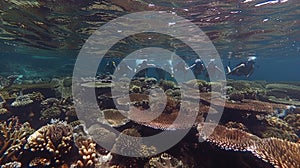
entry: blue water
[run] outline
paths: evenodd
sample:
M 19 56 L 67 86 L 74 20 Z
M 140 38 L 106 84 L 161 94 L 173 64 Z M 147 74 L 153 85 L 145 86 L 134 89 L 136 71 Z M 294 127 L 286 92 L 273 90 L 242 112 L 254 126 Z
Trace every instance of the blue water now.
M 300 28 L 299 24 L 300 6 L 296 0 L 282 1 L 202 1 L 198 0 L 188 1 L 130 1 L 126 2 L 115 0 L 110 5 L 96 6 L 100 2 L 92 1 L 87 1 L 83 3 L 60 2 L 56 4 L 52 2 L 32 4 L 27 1 L 18 4 L 13 1 L 1 2 L 0 44 L 1 48 L 0 59 L 0 75 L 7 76 L 11 74 L 22 74 L 26 78 L 65 76 L 71 76 L 76 58 L 83 44 L 96 28 L 119 16 L 129 13 L 146 10 L 163 10 L 175 13 L 191 21 L 198 26 L 209 36 L 220 55 L 225 69 L 229 63 L 232 68 L 239 63 L 246 60 L 249 55 L 255 55 L 257 59 L 254 73 L 249 78 L 229 76 L 227 78 L 253 80 L 282 81 L 299 81 L 300 77 L 298 73 L 300 64 Z M 191 65 L 194 60 L 187 56 L 186 63 Z M 23 19 L 19 19 L 19 15 L 23 15 Z M 111 57 L 119 57 L 119 55 L 111 55 Z

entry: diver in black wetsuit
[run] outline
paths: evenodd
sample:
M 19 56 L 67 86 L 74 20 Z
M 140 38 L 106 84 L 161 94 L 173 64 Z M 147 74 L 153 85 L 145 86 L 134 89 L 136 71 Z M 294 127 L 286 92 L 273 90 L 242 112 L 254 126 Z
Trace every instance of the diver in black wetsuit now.
M 206 68 L 207 70 L 206 75 L 205 75 L 207 78 L 211 76 L 209 75 L 216 77 L 220 77 L 218 76 L 224 72 L 221 70 L 222 69 L 218 67 L 215 61 L 215 59 L 210 59 L 210 61 L 207 66 Z
M 245 76 L 248 78 L 250 76 L 251 76 L 254 71 L 254 66 L 256 57 L 249 57 L 247 61 L 246 62 L 242 62 L 236 66 L 236 67 L 231 70 L 229 66 L 227 66 L 228 73 L 226 74 L 228 75 Z
M 205 69 L 205 67 L 202 61 L 203 60 L 197 59 L 196 59 L 194 63 L 189 67 L 188 66 L 187 70 L 190 69 L 194 72 L 194 74 L 196 77 L 197 79 Z
M 104 75 L 112 75 L 114 72 L 116 68 L 116 65 L 114 61 L 108 61 L 104 68 Z

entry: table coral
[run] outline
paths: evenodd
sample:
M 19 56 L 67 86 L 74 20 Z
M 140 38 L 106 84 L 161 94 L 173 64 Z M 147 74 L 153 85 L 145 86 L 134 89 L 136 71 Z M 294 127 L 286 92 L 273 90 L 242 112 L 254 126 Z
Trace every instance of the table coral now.
M 250 152 L 254 155 L 271 164 L 277 168 L 296 168 L 300 167 L 300 155 L 299 157 L 300 149 L 300 144 L 276 138 L 260 138 L 256 136 L 238 129 L 232 128 L 227 128 L 223 126 L 219 125 L 205 124 L 199 124 L 198 126 L 199 138 L 200 140 L 204 139 L 206 141 L 214 144 L 222 149 L 238 151 L 246 151 Z

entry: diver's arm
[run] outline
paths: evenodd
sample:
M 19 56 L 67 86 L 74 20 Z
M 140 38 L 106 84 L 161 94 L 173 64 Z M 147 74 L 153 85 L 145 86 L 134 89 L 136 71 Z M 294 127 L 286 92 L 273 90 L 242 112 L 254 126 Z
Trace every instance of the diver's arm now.
M 196 65 L 197 64 L 194 64 L 189 67 L 185 67 L 186 69 L 186 70 L 194 68 Z
M 242 67 L 245 67 L 245 64 L 243 63 L 234 68 L 231 72 L 232 72 Z

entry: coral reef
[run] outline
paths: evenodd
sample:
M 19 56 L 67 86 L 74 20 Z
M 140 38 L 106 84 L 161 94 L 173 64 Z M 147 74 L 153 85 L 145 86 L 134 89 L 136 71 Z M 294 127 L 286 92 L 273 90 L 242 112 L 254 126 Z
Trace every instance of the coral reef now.
M 248 151 L 259 158 L 260 158 L 266 162 L 271 163 L 274 167 L 287 168 L 295 168 L 300 166 L 300 159 L 299 155 L 300 151 L 300 143 L 295 143 L 288 141 L 275 138 L 264 138 L 262 139 L 256 136 L 234 128 L 227 128 L 223 126 L 219 125 L 205 124 L 199 124 L 197 128 L 199 133 L 199 139 L 201 140 L 203 139 L 218 146 L 223 149 L 229 150 L 240 151 Z
M 72 163 L 71 167 L 76 168 L 82 167 L 87 168 L 91 168 L 95 167 L 95 166 L 98 161 L 97 157 L 96 144 L 91 138 L 87 138 L 79 137 L 75 139 L 76 146 L 78 147 L 79 151 L 78 151 L 82 158 L 78 160 L 73 164 Z
M 164 153 L 160 155 L 161 156 L 151 158 L 148 163 L 145 167 L 146 168 L 182 168 L 187 167 L 182 162 L 170 155 L 166 153 Z
M 18 118 L 14 117 L 12 118 L 11 118 L 7 121 L 2 121 L 0 124 L 0 164 L 4 164 L 5 162 L 9 161 L 14 158 L 17 158 L 20 151 L 20 149 L 22 149 L 27 137 L 33 132 L 33 130 L 28 123 L 20 124 Z
M 263 138 L 274 137 L 278 138 L 295 142 L 298 140 L 298 137 L 295 132 L 293 128 L 288 123 L 281 119 L 277 117 L 268 115 L 263 115 L 265 116 L 257 116 L 259 121 L 261 121 L 263 125 L 254 125 L 252 129 L 254 133 Z
M 50 158 L 35 157 L 35 158 L 30 161 L 29 166 L 30 167 L 45 167 L 50 166 L 51 162 Z
M 124 125 L 129 122 L 129 119 L 125 117 L 122 113 L 125 113 L 119 110 L 113 109 L 107 109 L 100 112 L 104 113 L 103 114 L 104 118 L 102 117 L 97 118 L 97 121 L 101 122 L 99 123 L 107 124 L 113 127 L 118 127 Z
M 70 167 L 73 168 L 81 168 L 79 167 L 88 168 L 105 167 L 109 167 L 110 160 L 112 159 L 112 155 L 109 153 L 107 151 L 105 155 L 101 155 L 97 150 L 97 145 L 93 138 L 98 138 L 89 136 L 84 124 L 80 124 L 74 128 L 74 132 L 73 136 L 75 144 L 78 150 L 78 155 L 73 162 Z M 100 131 L 96 129 L 97 125 L 94 125 L 94 128 L 88 130 L 94 133 L 99 133 Z
M 116 138 L 116 134 L 104 128 L 100 125 L 99 124 L 95 124 L 91 126 L 87 129 L 88 134 L 91 136 L 94 141 L 100 144 L 104 144 L 106 148 L 107 147 L 109 148 L 106 150 L 110 150 L 112 147 L 117 137 Z
M 58 121 L 54 121 L 54 123 L 49 125 L 44 126 L 39 129 L 31 135 L 28 137 L 27 142 L 25 145 L 24 149 L 27 149 L 34 153 L 42 153 L 43 158 L 51 160 L 51 164 L 63 164 L 63 160 L 60 158 L 65 157 L 67 156 L 67 155 L 70 151 L 72 147 L 72 135 L 73 137 L 72 127 L 67 124 L 64 122 Z
M 14 161 L 13 162 L 9 162 L 1 166 L 1 168 L 21 168 L 22 164 L 20 162 Z
M 285 104 L 294 105 L 300 105 L 300 86 L 292 84 L 282 83 L 271 83 L 266 85 L 268 100 L 272 102 Z
M 28 105 L 32 103 L 33 103 L 33 99 L 32 101 L 29 95 L 21 95 L 23 96 L 18 96 L 15 101 L 10 105 L 13 107 L 19 107 Z
M 284 121 L 286 121 L 298 135 L 299 137 L 300 133 L 300 114 L 288 114 L 285 118 L 284 116 Z
M 133 137 L 141 137 L 140 133 L 135 129 L 131 128 L 130 129 L 126 129 L 122 131 L 118 138 L 116 139 L 116 143 L 113 145 L 112 152 L 115 151 L 119 151 L 117 152 L 127 156 L 149 156 L 155 154 L 156 150 L 156 148 L 152 146 L 149 147 L 143 144 L 140 139 L 134 139 L 134 141 L 130 141 L 127 137 L 126 139 L 126 135 Z

